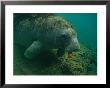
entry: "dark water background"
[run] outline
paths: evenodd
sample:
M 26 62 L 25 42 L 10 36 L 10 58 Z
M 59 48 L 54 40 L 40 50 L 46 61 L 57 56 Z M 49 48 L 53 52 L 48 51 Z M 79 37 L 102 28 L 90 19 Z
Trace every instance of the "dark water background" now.
M 96 51 L 97 47 L 97 14 L 95 13 L 72 13 L 68 14 L 62 13 L 57 13 L 56 15 L 64 17 L 64 18 L 70 22 L 73 26 L 73 28 L 74 26 L 77 33 L 79 41 L 85 45 L 89 48 Z

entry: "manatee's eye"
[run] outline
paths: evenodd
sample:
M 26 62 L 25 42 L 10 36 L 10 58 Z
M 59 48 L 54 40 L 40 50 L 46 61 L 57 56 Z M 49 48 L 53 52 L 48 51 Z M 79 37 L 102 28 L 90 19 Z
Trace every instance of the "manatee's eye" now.
M 71 39 L 68 33 L 63 33 L 61 34 L 57 37 L 56 38 L 57 45 L 61 47 L 65 47 L 69 44 Z
M 63 34 L 61 34 L 60 37 L 61 41 L 65 41 L 66 42 L 70 40 L 70 38 L 69 34 L 65 33 Z
M 63 38 L 67 38 L 68 37 L 67 34 L 61 34 L 62 39 Z

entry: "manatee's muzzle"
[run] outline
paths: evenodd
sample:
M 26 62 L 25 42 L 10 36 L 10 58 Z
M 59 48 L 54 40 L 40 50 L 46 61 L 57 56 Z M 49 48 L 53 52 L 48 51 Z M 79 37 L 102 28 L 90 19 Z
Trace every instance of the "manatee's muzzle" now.
M 67 53 L 68 52 L 79 51 L 80 49 L 80 45 L 77 38 L 73 38 L 68 46 L 66 48 Z
M 80 45 L 77 38 L 75 38 L 73 39 L 73 43 L 74 49 L 75 51 L 80 50 Z

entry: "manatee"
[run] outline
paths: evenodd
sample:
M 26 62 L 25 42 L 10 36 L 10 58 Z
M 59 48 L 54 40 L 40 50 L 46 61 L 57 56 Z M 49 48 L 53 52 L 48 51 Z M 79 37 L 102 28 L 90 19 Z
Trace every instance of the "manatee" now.
M 63 55 L 64 55 L 65 52 L 72 52 L 80 49 L 80 45 L 78 41 L 77 34 L 75 30 L 70 23 L 63 18 L 59 16 L 57 16 L 53 14 L 49 14 L 45 13 L 39 14 L 38 13 L 34 14 L 25 14 L 21 13 L 23 14 L 14 14 L 14 43 L 23 46 L 25 48 L 24 55 L 25 57 L 30 59 L 35 57 L 37 55 L 42 51 L 45 50 L 49 50 L 56 49 L 57 51 L 57 56 L 59 57 Z

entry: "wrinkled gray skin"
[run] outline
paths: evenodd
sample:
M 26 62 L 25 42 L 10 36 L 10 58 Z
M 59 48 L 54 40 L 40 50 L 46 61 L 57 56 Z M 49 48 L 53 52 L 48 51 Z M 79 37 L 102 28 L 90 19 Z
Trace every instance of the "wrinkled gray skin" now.
M 45 18 L 40 17 L 38 18 L 34 18 L 34 20 L 26 19 L 23 20 L 18 23 L 15 28 L 14 37 L 15 35 L 14 39 L 15 43 L 19 44 L 25 47 L 24 57 L 25 56 L 27 58 L 32 58 L 39 54 L 42 50 L 55 49 L 57 49 L 57 53 L 58 57 L 62 56 L 64 53 L 65 52 L 72 52 L 79 49 L 80 47 L 77 37 L 77 35 L 75 31 L 67 21 L 62 18 L 58 16 L 49 16 Z

